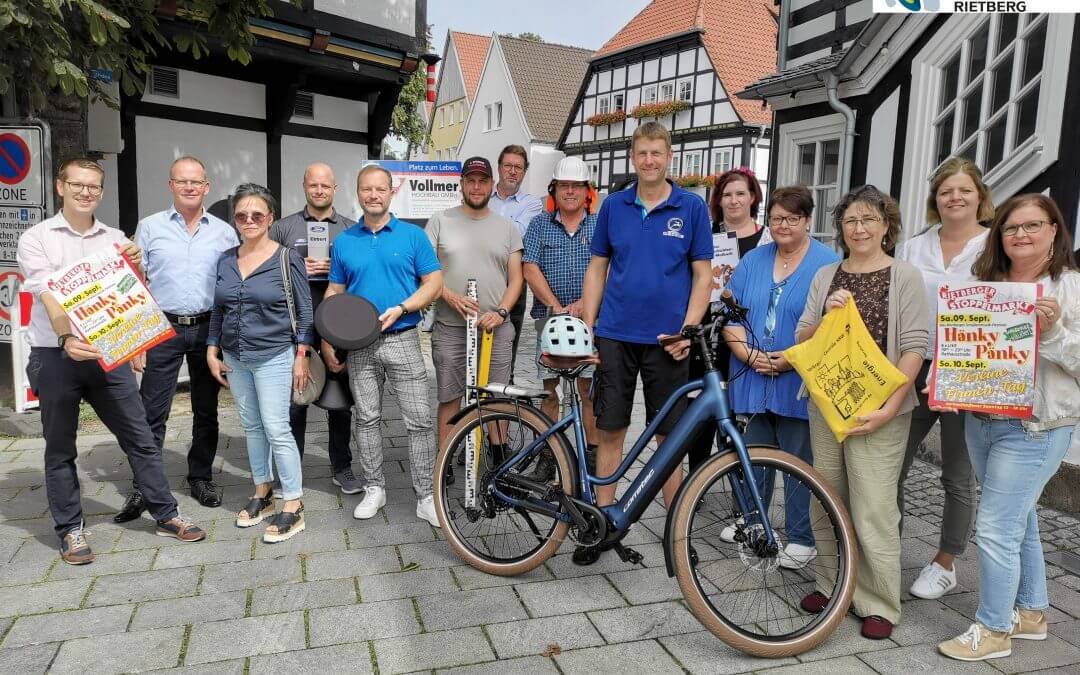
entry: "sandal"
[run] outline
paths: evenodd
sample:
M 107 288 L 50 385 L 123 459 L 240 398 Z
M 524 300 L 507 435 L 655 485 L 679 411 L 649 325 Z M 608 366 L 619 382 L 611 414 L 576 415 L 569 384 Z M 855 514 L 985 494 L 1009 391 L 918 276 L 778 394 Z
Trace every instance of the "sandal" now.
M 284 541 L 299 533 L 305 529 L 306 525 L 303 515 L 303 502 L 295 512 L 281 511 L 275 517 L 269 525 L 278 529 L 274 532 L 266 530 L 263 535 L 263 541 L 266 543 L 276 543 Z
M 251 527 L 260 523 L 267 517 L 272 516 L 275 511 L 275 499 L 271 493 L 263 497 L 253 496 L 249 502 L 237 515 L 236 522 L 236 526 L 242 528 Z

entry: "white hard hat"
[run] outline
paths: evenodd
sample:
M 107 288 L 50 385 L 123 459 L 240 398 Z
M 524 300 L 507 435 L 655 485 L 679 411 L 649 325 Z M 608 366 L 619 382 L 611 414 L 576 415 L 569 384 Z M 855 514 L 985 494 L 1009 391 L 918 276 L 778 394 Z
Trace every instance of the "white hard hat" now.
M 553 180 L 577 181 L 589 183 L 590 179 L 590 173 L 588 168 L 580 157 L 572 156 L 568 156 L 560 160 L 556 166 L 554 171 Z
M 541 352 L 555 357 L 584 357 L 591 356 L 593 352 L 593 344 L 590 330 L 586 324 L 579 318 L 567 315 L 557 315 L 549 318 L 543 325 L 541 339 Z

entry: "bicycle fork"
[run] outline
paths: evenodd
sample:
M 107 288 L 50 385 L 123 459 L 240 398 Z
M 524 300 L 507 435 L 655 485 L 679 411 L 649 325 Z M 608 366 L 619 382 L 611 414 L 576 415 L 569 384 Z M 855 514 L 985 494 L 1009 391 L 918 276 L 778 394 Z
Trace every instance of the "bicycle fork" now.
M 776 540 L 775 533 L 769 521 L 768 512 L 761 493 L 759 489 L 749 454 L 742 436 L 731 419 L 721 419 L 718 424 L 735 446 L 743 476 L 742 485 L 739 485 L 734 475 L 729 474 L 728 478 L 734 497 L 745 522 L 749 514 L 756 511 L 765 535 L 765 541 L 768 553 L 775 553 L 779 548 Z M 749 500 L 745 492 L 747 487 L 749 491 Z

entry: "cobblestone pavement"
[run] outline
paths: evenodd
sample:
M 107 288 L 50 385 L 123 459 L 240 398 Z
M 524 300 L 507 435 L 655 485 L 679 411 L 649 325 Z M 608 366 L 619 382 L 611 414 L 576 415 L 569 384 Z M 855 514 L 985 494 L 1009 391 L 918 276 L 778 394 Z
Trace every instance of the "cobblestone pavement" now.
M 591 673 L 733 673 L 755 671 L 812 673 L 1009 672 L 1080 672 L 1080 578 L 1050 564 L 1051 634 L 1047 642 L 1018 641 L 1011 657 L 987 663 L 962 664 L 937 657 L 934 645 L 968 627 L 977 603 L 978 573 L 973 544 L 958 564 L 960 587 L 939 602 L 905 598 L 903 620 L 890 641 L 873 642 L 860 638 L 856 621 L 849 617 L 824 645 L 795 659 L 768 661 L 744 657 L 707 633 L 685 608 L 675 581 L 666 577 L 660 543 L 665 514 L 658 502 L 631 535 L 633 545 L 645 555 L 644 568 L 630 566 L 609 553 L 591 568 L 571 565 L 569 544 L 534 573 L 511 579 L 487 576 L 459 563 L 435 529 L 415 518 L 403 424 L 389 402 L 384 423 L 388 503 L 381 517 L 359 522 L 350 516 L 357 497 L 340 496 L 330 481 L 324 417 L 313 413 L 304 470 L 307 531 L 285 544 L 267 545 L 257 539 L 262 528 L 236 529 L 232 517 L 251 492 L 243 434 L 234 410 L 224 409 L 216 480 L 226 490 L 223 508 L 198 507 L 183 488 L 190 417 L 175 416 L 169 427 L 165 466 L 184 513 L 209 529 L 209 542 L 189 545 L 154 536 L 149 517 L 119 527 L 110 521 L 129 487 L 128 465 L 111 435 L 81 435 L 79 465 L 84 507 L 97 562 L 75 568 L 59 562 L 43 487 L 41 438 L 3 441 L 0 458 L 0 673 L 65 672 L 128 672 L 175 668 L 198 673 L 347 672 Z M 934 466 L 918 462 L 911 473 L 902 555 L 904 589 L 934 553 L 943 497 Z M 1069 515 L 1046 510 L 1041 519 L 1045 549 L 1080 551 L 1080 523 Z M 519 379 L 536 381 L 531 355 L 534 338 L 530 330 L 522 339 Z M 641 400 L 635 407 L 635 429 L 643 425 Z

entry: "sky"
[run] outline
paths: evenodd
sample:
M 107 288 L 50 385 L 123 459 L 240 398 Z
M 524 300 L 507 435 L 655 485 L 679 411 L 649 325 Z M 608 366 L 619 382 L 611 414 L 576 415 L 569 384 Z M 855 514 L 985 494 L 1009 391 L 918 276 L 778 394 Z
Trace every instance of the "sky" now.
M 524 32 L 536 33 L 546 41 L 586 48 L 597 49 L 648 4 L 648 0 L 427 0 L 428 23 L 433 25 L 434 52 L 441 55 L 446 34 L 449 29 L 489 35 L 493 32 L 517 34 Z

